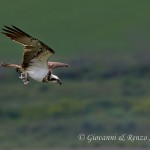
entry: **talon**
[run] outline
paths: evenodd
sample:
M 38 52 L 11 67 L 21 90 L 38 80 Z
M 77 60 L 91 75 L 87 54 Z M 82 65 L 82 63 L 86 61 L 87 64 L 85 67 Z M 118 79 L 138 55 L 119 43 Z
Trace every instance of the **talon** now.
M 26 82 L 26 79 L 22 79 L 23 82 Z
M 21 74 L 19 77 L 23 82 L 26 86 L 27 85 L 29 81 L 28 78 L 27 73 L 24 72 L 22 73 Z
M 25 77 L 21 76 L 18 77 L 21 79 L 25 79 Z
M 24 84 L 27 85 L 29 81 L 24 81 Z
M 24 73 L 20 73 L 22 74 L 18 77 L 21 79 L 24 79 L 25 78 L 25 74 Z

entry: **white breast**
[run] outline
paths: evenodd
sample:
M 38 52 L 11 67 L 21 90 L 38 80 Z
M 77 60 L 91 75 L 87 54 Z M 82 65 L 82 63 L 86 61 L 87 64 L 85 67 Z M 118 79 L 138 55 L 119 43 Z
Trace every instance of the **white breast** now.
M 46 63 L 44 64 L 40 62 L 40 63 L 36 61 L 34 62 L 32 62 L 31 66 L 29 66 L 26 70 L 26 71 L 30 77 L 37 81 L 42 82 L 43 78 L 47 75 L 48 71 L 48 67 Z

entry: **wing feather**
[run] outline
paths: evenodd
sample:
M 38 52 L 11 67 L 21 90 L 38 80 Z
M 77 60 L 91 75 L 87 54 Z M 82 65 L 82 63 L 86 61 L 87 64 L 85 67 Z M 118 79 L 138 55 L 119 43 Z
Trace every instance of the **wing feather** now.
M 47 65 L 47 62 L 50 56 L 55 53 L 55 51 L 39 40 L 34 38 L 20 29 L 14 26 L 11 27 L 7 26 L 3 26 L 6 28 L 4 28 L 2 33 L 4 34 L 11 39 L 16 42 L 20 44 L 24 45 L 24 54 L 23 56 L 22 67 L 25 68 L 32 64 L 31 63 L 32 60 L 41 62 L 43 63 L 44 61 Z
M 3 26 L 6 28 L 2 29 L 4 32 L 1 32 L 11 39 L 16 42 L 21 44 L 25 46 L 32 46 L 40 48 L 49 50 L 51 53 L 55 53 L 54 50 L 49 47 L 45 44 L 39 40 L 34 38 L 20 29 L 14 26 L 10 27 L 6 26 Z
M 30 62 L 38 52 L 37 48 L 31 46 L 27 46 L 24 48 L 24 52 L 22 66 L 24 68 L 28 67 L 28 66 Z

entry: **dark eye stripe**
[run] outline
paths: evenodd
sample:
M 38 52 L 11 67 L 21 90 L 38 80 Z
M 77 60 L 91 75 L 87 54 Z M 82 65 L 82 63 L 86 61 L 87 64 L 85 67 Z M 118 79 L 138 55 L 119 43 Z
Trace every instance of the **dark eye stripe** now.
M 57 80 L 54 78 L 49 79 L 52 81 L 53 81 Z

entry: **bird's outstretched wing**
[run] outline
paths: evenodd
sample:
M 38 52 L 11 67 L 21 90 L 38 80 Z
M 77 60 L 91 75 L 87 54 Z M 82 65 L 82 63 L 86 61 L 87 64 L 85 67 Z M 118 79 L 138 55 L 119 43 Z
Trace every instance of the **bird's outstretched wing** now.
M 4 26 L 5 28 L 1 30 L 5 31 L 1 33 L 5 34 L 8 37 L 14 41 L 23 45 L 24 45 L 24 54 L 23 58 L 22 67 L 28 67 L 28 66 L 32 59 L 38 59 L 40 61 L 41 59 L 44 60 L 42 63 L 45 62 L 47 62 L 49 57 L 53 54 L 55 53 L 54 50 L 49 47 L 45 44 L 39 40 L 34 38 L 20 29 L 14 26 L 10 27 L 6 26 Z
M 69 65 L 65 63 L 57 62 L 48 62 L 48 66 L 49 70 L 50 70 L 60 67 L 68 67 Z
M 44 48 L 52 52 L 53 53 L 55 53 L 54 50 L 53 50 L 45 44 L 39 40 L 35 38 L 34 38 L 20 29 L 14 26 L 10 27 L 6 26 L 3 26 L 6 28 L 2 29 L 4 32 L 1 32 L 11 39 L 16 42 L 21 44 L 25 46 L 32 46 L 40 48 Z

